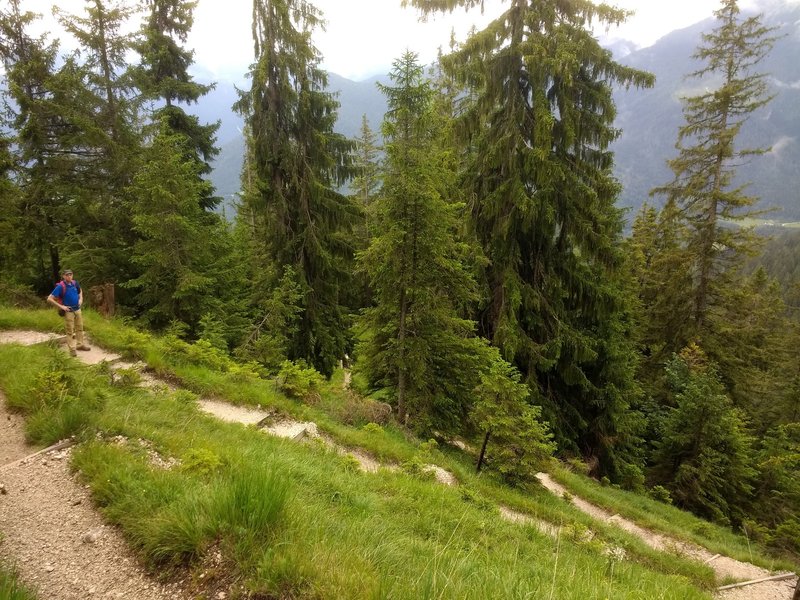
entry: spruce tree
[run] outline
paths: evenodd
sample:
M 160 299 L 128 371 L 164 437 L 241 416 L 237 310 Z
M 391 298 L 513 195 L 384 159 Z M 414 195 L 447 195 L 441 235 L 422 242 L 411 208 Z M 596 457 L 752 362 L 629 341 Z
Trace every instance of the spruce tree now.
M 692 313 L 691 276 L 691 256 L 685 247 L 687 232 L 675 203 L 669 202 L 660 212 L 645 203 L 634 221 L 631 236 L 626 243 L 627 257 L 634 287 L 637 316 L 636 340 L 641 354 L 638 377 L 649 396 L 663 401 L 666 390 L 664 376 L 664 367 L 668 360 L 691 341 L 690 325 Z
M 714 521 L 725 523 L 741 521 L 751 497 L 756 473 L 753 462 L 752 440 L 748 434 L 743 413 L 734 407 L 719 379 L 717 368 L 699 347 L 691 344 L 668 364 L 669 383 L 673 396 L 674 407 L 668 413 L 653 459 L 653 473 L 657 482 L 666 486 L 678 506 Z
M 154 122 L 159 124 L 165 119 L 174 132 L 184 135 L 191 142 L 186 148 L 187 160 L 200 160 L 201 167 L 198 177 L 207 176 L 212 170 L 210 163 L 220 151 L 215 145 L 220 122 L 202 125 L 198 117 L 187 113 L 179 104 L 194 104 L 215 86 L 196 83 L 188 71 L 193 62 L 193 51 L 184 48 L 193 24 L 193 13 L 198 1 L 180 0 L 145 0 L 149 13 L 135 47 L 141 56 L 141 63 L 134 71 L 135 79 L 145 98 L 160 104 L 155 110 Z M 214 196 L 213 188 L 207 187 L 200 201 L 201 207 L 207 210 L 215 208 L 221 199 Z
M 366 252 L 360 256 L 360 264 L 368 275 L 376 305 L 366 310 L 364 321 L 366 339 L 359 352 L 359 361 L 374 386 L 389 387 L 396 392 L 398 418 L 404 422 L 408 414 L 415 422 L 452 430 L 463 423 L 481 363 L 480 342 L 473 337 L 474 323 L 461 317 L 458 310 L 476 299 L 476 285 L 462 262 L 462 244 L 456 240 L 459 207 L 451 197 L 455 172 L 451 149 L 448 145 L 447 125 L 436 110 L 432 87 L 414 53 L 408 52 L 394 62 L 390 77 L 393 85 L 380 87 L 387 98 L 388 110 L 383 126 L 386 156 L 383 189 L 376 203 L 375 236 Z
M 249 74 L 252 82 L 249 90 L 242 92 L 236 108 L 246 119 L 250 140 L 247 174 L 253 178 L 243 200 L 265 257 L 271 263 L 263 267 L 274 276 L 269 287 L 275 287 L 288 266 L 292 268 L 302 292 L 302 312 L 298 329 L 288 346 L 290 359 L 304 359 L 328 377 L 348 348 L 348 309 L 344 306 L 343 295 L 349 284 L 352 262 L 351 231 L 359 212 L 352 202 L 336 190 L 352 176 L 351 161 L 352 143 L 334 132 L 338 103 L 327 90 L 327 75 L 319 66 L 320 56 L 310 41 L 311 31 L 321 24 L 321 15 L 313 5 L 303 0 L 254 0 L 252 27 L 255 59 Z
M 205 314 L 219 314 L 226 294 L 225 281 L 219 276 L 226 271 L 218 266 L 225 261 L 229 252 L 225 247 L 226 237 L 220 216 L 203 212 L 198 199 L 206 195 L 209 184 L 197 177 L 203 165 L 186 160 L 186 147 L 192 144 L 184 136 L 175 133 L 166 117 L 146 154 L 130 190 L 136 200 L 133 206 L 133 226 L 139 238 L 133 246 L 132 260 L 141 273 L 125 285 L 138 291 L 136 298 L 144 317 L 153 327 L 162 328 L 177 320 L 193 330 Z
M 84 139 L 75 119 L 82 90 L 74 62 L 69 60 L 61 68 L 57 67 L 58 43 L 47 41 L 45 36 L 34 38 L 29 32 L 30 25 L 38 18 L 35 14 L 22 11 L 20 0 L 10 0 L 8 8 L 0 12 L 0 56 L 5 72 L 7 86 L 4 95 L 6 100 L 5 127 L 13 132 L 14 176 L 22 192 L 19 208 L 21 238 L 27 247 L 32 265 L 31 279 L 25 282 L 33 285 L 38 293 L 48 292 L 60 277 L 62 243 L 73 227 L 73 189 L 80 183 L 79 150 Z
M 608 147 L 620 132 L 613 128 L 614 110 L 611 85 L 652 85 L 651 75 L 617 64 L 587 29 L 591 21 L 612 25 L 625 19 L 626 12 L 583 0 L 566 3 L 512 0 L 508 9 L 482 31 L 473 34 L 455 52 L 442 59 L 444 69 L 466 90 L 459 108 L 461 140 L 465 151 L 463 180 L 470 207 L 470 223 L 489 262 L 483 279 L 489 294 L 479 319 L 481 331 L 520 369 L 553 425 L 558 443 L 600 463 L 600 471 L 613 473 L 630 430 L 625 422 L 632 382 L 633 353 L 626 339 L 628 324 L 624 305 L 620 268 L 621 215 L 614 205 L 619 189 L 611 174 L 613 156 Z M 430 12 L 478 4 L 471 0 L 409 0 L 411 4 Z
M 131 48 L 131 35 L 122 33 L 134 11 L 128 5 L 100 0 L 87 0 L 84 16 L 71 15 L 55 8 L 55 13 L 63 27 L 77 39 L 80 45 L 72 56 L 82 88 L 80 106 L 82 110 L 75 118 L 84 138 L 80 186 L 74 190 L 77 217 L 80 222 L 80 230 L 67 240 L 66 249 L 70 263 L 82 272 L 84 280 L 103 281 L 124 281 L 131 271 L 130 247 L 133 242 L 129 205 L 124 191 L 132 180 L 140 152 L 141 136 L 139 130 L 137 105 L 129 75 L 126 54 Z
M 738 224 L 750 215 L 755 199 L 745 193 L 745 187 L 733 184 L 737 168 L 750 156 L 764 153 L 765 149 L 737 147 L 737 142 L 742 126 L 751 115 L 770 101 L 765 74 L 755 72 L 756 68 L 771 49 L 774 41 L 770 29 L 763 25 L 760 15 L 741 19 L 737 0 L 722 0 L 720 8 L 714 13 L 718 21 L 718 27 L 703 37 L 703 43 L 693 56 L 704 65 L 690 76 L 703 79 L 712 88 L 701 94 L 683 99 L 685 123 L 679 130 L 677 144 L 678 156 L 668 162 L 675 176 L 670 183 L 654 189 L 651 193 L 664 195 L 681 209 L 692 231 L 688 246 L 693 258 L 693 333 L 702 340 L 718 323 L 712 323 L 714 310 L 721 306 L 724 287 L 731 285 L 731 277 L 742 257 L 754 251 L 755 239 L 746 229 L 725 224 L 733 222 Z

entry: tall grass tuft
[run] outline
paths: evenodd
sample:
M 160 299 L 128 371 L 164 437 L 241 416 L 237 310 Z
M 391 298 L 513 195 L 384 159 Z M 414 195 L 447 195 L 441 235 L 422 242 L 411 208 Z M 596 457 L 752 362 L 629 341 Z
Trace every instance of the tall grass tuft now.
M 35 594 L 20 583 L 16 572 L 0 563 L 0 599 L 5 600 L 36 600 Z
M 187 564 L 199 557 L 213 536 L 208 507 L 208 495 L 206 491 L 190 490 L 187 494 L 179 498 L 174 502 L 165 506 L 156 514 L 146 520 L 140 538 L 144 552 L 154 562 L 161 565 L 172 565 Z
M 288 481 L 273 470 L 258 463 L 250 464 L 244 463 L 224 478 L 217 487 L 211 510 L 211 520 L 220 531 L 229 531 L 262 540 L 269 534 L 280 519 L 285 506 L 289 490 Z

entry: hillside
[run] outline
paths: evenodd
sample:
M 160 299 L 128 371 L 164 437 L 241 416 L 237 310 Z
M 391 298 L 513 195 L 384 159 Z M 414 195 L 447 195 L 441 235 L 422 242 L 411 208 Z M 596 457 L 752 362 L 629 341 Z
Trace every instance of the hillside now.
M 543 474 L 539 477 L 556 495 L 537 485 L 509 488 L 488 473 L 475 476 L 472 443 L 423 442 L 407 437 L 392 421 L 369 422 L 368 401 L 348 391 L 343 372 L 306 399 L 287 397 L 273 385 L 204 347 L 150 336 L 88 314 L 94 349 L 73 361 L 51 343 L 27 345 L 7 328 L 59 327 L 54 313 L 5 309 L 0 324 L 0 385 L 9 421 L 24 416 L 26 437 L 40 446 L 73 435 L 76 448 L 15 461 L 26 452 L 2 453 L 13 461 L 0 465 L 4 494 L 0 502 L 0 527 L 9 538 L 0 543 L 3 561 L 14 560 L 27 538 L 83 536 L 83 544 L 49 544 L 19 567 L 23 583 L 37 582 L 39 597 L 60 600 L 102 591 L 107 594 L 134 593 L 146 598 L 512 598 L 516 597 L 591 598 L 736 598 L 737 589 L 712 591 L 714 587 L 739 580 L 771 577 L 771 581 L 747 586 L 748 598 L 771 598 L 766 590 L 776 590 L 788 600 L 795 580 L 787 568 L 732 533 L 647 498 L 599 486 L 551 465 L 559 484 Z M 71 547 L 89 557 L 108 550 L 112 524 L 135 553 L 134 570 L 115 582 L 69 569 Z M 26 489 L 38 490 L 53 477 L 68 488 L 67 460 L 91 493 L 85 502 L 73 502 L 79 492 L 33 501 Z M 22 519 L 36 519 L 31 510 L 51 510 L 56 502 L 64 518 L 43 520 L 35 535 L 12 525 Z M 172 592 L 145 574 L 141 568 L 160 569 Z M 102 518 L 87 513 L 89 503 L 101 509 Z M 82 528 L 93 522 L 91 531 L 69 529 L 71 522 Z M 113 553 L 104 572 L 114 574 Z M 31 341 L 46 341 L 49 336 L 36 334 Z
M 667 35 L 651 47 L 631 53 L 620 59 L 622 63 L 654 73 L 657 79 L 655 87 L 649 90 L 618 91 L 615 96 L 618 108 L 617 124 L 622 130 L 621 137 L 614 146 L 616 165 L 615 173 L 624 186 L 620 204 L 635 210 L 647 199 L 650 188 L 668 182 L 672 176 L 665 162 L 676 155 L 674 147 L 679 126 L 683 123 L 680 98 L 695 92 L 702 83 L 684 77 L 699 67 L 691 57 L 701 40 L 701 34 L 713 28 L 715 22 L 711 19 Z M 796 168 L 800 157 L 800 67 L 795 57 L 800 56 L 800 6 L 783 6 L 764 13 L 765 25 L 776 28 L 775 35 L 780 37 L 759 71 L 770 74 L 771 91 L 775 96 L 773 101 L 744 126 L 740 140 L 741 147 L 772 147 L 771 151 L 739 169 L 737 184 L 753 182 L 748 193 L 761 198 L 759 208 L 777 208 L 768 218 L 780 221 L 794 221 L 800 219 L 800 174 Z

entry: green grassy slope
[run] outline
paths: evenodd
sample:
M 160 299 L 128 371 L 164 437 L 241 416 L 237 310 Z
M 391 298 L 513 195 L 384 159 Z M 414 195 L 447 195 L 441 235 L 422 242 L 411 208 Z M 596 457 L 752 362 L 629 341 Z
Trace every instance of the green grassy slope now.
M 44 445 L 73 434 L 84 442 L 74 452 L 74 464 L 91 487 L 98 506 L 110 521 L 118 524 L 147 565 L 194 571 L 208 570 L 208 557 L 219 550 L 224 560 L 207 576 L 253 597 L 334 598 L 707 598 L 715 582 L 710 569 L 681 557 L 653 551 L 628 534 L 591 520 L 564 501 L 535 486 L 527 490 L 507 488 L 488 475 L 474 476 L 470 457 L 455 449 L 420 444 L 395 427 L 347 426 L 339 421 L 347 399 L 336 381 L 323 390 L 322 399 L 311 406 L 283 397 L 270 382 L 201 349 L 190 350 L 87 313 L 87 329 L 95 342 L 133 358 L 144 359 L 159 373 L 195 392 L 150 391 L 112 381 L 107 368 L 83 366 L 52 346 L 0 346 L 0 385 L 10 405 L 26 415 L 29 440 Z M 411 469 L 367 474 L 321 443 L 301 444 L 271 437 L 253 428 L 221 422 L 197 410 L 196 393 L 274 409 L 301 419 L 314 421 L 340 444 L 362 447 L 383 461 L 397 464 L 433 461 L 456 475 L 457 487 L 445 487 Z M 60 322 L 52 313 L 0 310 L 0 328 L 59 330 Z M 531 527 L 507 522 L 500 517 L 500 505 L 564 527 L 556 540 Z M 153 461 L 153 452 L 165 460 L 178 459 L 181 464 L 167 470 Z M 616 547 L 625 548 L 625 560 L 608 553 Z

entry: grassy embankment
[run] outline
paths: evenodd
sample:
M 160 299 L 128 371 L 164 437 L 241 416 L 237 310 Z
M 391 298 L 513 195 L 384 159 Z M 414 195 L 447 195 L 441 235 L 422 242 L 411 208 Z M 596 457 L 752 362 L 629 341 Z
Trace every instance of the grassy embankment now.
M 509 489 L 486 475 L 475 477 L 470 457 L 457 450 L 429 448 L 393 426 L 365 427 L 349 414 L 353 427 L 341 424 L 342 410 L 359 412 L 335 380 L 322 391 L 322 400 L 311 406 L 284 397 L 268 382 L 214 355 L 183 348 L 88 313 L 88 328 L 95 343 L 148 363 L 160 375 L 174 379 L 193 392 L 148 391 L 119 381 L 113 384 L 106 367 L 86 367 L 50 346 L 0 346 L 0 386 L 11 406 L 25 413 L 28 439 L 42 446 L 72 434 L 84 442 L 74 452 L 74 464 L 92 488 L 95 500 L 110 521 L 117 523 L 148 566 L 207 569 L 212 550 L 219 550 L 225 560 L 203 579 L 235 584 L 263 597 L 422 598 L 706 598 L 714 582 L 710 568 L 673 555 L 652 551 L 640 541 L 612 527 L 595 523 L 563 501 L 535 487 L 529 490 Z M 451 489 L 403 471 L 362 474 L 353 462 L 320 444 L 298 444 L 264 435 L 253 428 L 219 422 L 196 409 L 196 394 L 223 398 L 234 403 L 271 407 L 299 419 L 313 420 L 340 444 L 363 448 L 381 460 L 398 464 L 434 462 L 456 474 L 460 486 Z M 0 310 L 0 329 L 31 328 L 59 331 L 61 322 L 52 312 Z M 564 527 L 557 541 L 531 527 L 505 522 L 498 514 L 499 504 Z M 151 451 L 181 461 L 179 468 L 165 469 L 152 463 Z M 626 549 L 625 561 L 604 551 L 615 546 Z M 589 528 L 597 534 L 592 540 L 585 535 Z M 129 442 L 113 441 L 121 435 Z

